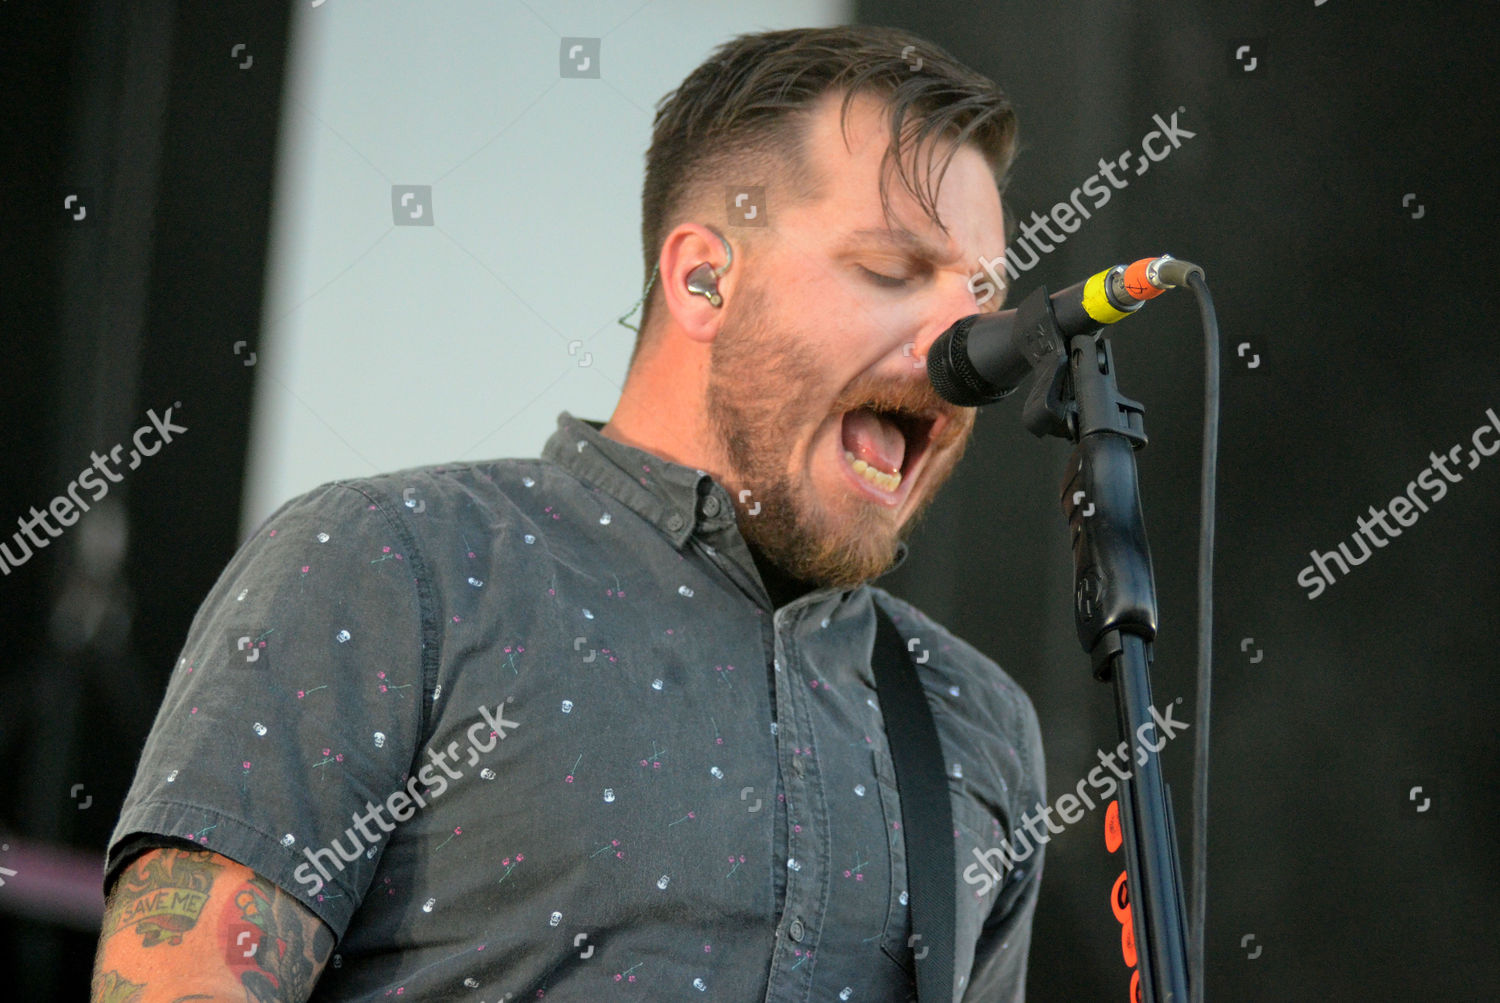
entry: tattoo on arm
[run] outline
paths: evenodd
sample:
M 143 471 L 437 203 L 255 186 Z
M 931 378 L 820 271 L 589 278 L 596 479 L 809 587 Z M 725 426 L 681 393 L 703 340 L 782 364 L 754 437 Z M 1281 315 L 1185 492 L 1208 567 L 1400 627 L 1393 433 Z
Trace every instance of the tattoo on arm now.
M 233 910 L 226 910 L 224 936 L 227 952 L 242 957 L 241 983 L 257 1003 L 277 1003 L 308 998 L 320 969 L 332 951 L 334 939 L 327 927 L 296 899 L 259 875 L 254 875 L 243 883 L 233 897 Z
M 117 970 L 104 973 L 96 973 L 92 981 L 90 1000 L 96 1003 L 139 1003 L 146 985 L 131 982 L 123 978 Z
M 169 849 L 146 857 L 120 874 L 102 927 L 106 938 L 132 925 L 146 949 L 162 943 L 172 946 L 180 944 L 184 934 L 196 926 L 221 865 L 212 862 L 212 852 Z
M 92 1003 L 140 1003 L 150 993 L 154 1000 L 174 991 L 181 994 L 172 1003 L 234 998 L 252 1003 L 300 1003 L 308 999 L 336 941 L 328 926 L 302 902 L 250 869 L 211 851 L 160 847 L 147 852 L 120 872 L 108 897 L 91 988 Z M 159 945 L 177 948 L 169 951 L 148 950 Z

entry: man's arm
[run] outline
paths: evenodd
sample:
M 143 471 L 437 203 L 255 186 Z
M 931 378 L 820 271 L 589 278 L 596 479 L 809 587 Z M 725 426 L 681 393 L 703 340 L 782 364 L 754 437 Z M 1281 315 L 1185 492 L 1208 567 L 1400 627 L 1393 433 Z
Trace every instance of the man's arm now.
M 157 847 L 140 855 L 121 871 L 107 900 L 91 990 L 92 1003 L 174 1003 L 191 1000 L 252 1000 L 261 1003 L 305 1003 L 332 950 L 335 938 L 327 925 L 299 901 L 247 867 L 211 851 Z

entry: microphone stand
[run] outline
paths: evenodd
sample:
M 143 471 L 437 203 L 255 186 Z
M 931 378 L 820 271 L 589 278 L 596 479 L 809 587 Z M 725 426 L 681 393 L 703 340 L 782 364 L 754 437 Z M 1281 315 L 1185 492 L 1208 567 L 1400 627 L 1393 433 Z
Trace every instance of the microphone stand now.
M 1028 430 L 1039 437 L 1054 435 L 1076 443 L 1062 482 L 1062 506 L 1071 531 L 1074 566 L 1074 614 L 1079 640 L 1091 659 L 1095 678 L 1114 683 L 1119 731 L 1132 756 L 1132 777 L 1122 782 L 1119 803 L 1130 913 L 1128 921 L 1137 952 L 1140 996 L 1146 1003 L 1187 1003 L 1188 983 L 1182 885 L 1170 797 L 1152 746 L 1143 745 L 1142 729 L 1152 723 L 1149 670 L 1158 617 L 1153 576 L 1139 493 L 1134 451 L 1146 446 L 1142 405 L 1118 393 L 1111 343 L 1093 331 L 1064 340 L 1046 288 L 1040 288 L 1019 305 L 1015 323 L 1038 374 L 1022 413 Z

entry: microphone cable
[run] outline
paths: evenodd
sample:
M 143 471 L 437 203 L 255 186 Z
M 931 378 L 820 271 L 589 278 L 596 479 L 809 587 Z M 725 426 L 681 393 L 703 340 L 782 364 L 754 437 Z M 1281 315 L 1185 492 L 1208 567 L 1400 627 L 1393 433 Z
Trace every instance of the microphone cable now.
M 1220 410 L 1220 331 L 1212 298 L 1201 270 L 1187 275 L 1187 283 L 1199 305 L 1205 348 L 1204 409 L 1201 462 L 1199 555 L 1198 562 L 1198 660 L 1192 805 L 1192 873 L 1188 947 L 1189 969 L 1189 993 L 1192 1003 L 1202 1003 L 1204 996 L 1204 944 L 1207 880 L 1207 818 L 1209 735 L 1212 667 L 1213 580 L 1217 451 Z

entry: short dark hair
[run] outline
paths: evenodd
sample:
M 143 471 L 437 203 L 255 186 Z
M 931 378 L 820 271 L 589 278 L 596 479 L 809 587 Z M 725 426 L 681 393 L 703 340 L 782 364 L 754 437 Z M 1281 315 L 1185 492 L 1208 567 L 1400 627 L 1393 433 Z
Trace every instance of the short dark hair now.
M 778 180 L 779 209 L 818 197 L 817 180 L 803 153 L 806 118 L 822 95 L 842 90 L 841 129 L 845 129 L 850 105 L 858 93 L 881 97 L 890 118 L 891 142 L 881 168 L 880 193 L 882 208 L 890 217 L 885 164 L 893 157 L 899 178 L 931 220 L 942 226 L 936 211 L 936 191 L 954 153 L 965 143 L 973 143 L 985 158 L 1002 195 L 1016 150 L 1016 120 L 1010 101 L 993 81 L 971 70 L 936 45 L 902 30 L 875 26 L 849 25 L 742 34 L 722 44 L 674 90 L 658 101 L 642 194 L 642 235 L 646 284 L 650 283 L 664 241 L 679 214 L 698 209 L 726 184 Z M 928 153 L 929 185 L 920 192 L 906 169 L 905 151 L 945 136 L 953 141 L 934 178 Z M 632 365 L 645 340 L 656 291 L 654 284 L 644 302 Z M 910 113 L 917 128 L 905 123 Z

